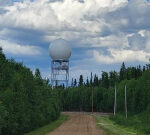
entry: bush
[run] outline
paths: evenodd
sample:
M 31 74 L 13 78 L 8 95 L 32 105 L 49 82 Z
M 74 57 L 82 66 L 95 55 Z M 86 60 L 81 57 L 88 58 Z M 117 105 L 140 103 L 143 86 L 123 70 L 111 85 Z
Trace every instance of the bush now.
M 8 114 L 8 113 L 3 105 L 1 101 L 0 102 L 0 135 L 2 131 L 2 127 L 3 129 L 6 125 L 6 118 Z
M 150 125 L 149 127 L 150 123 L 150 113 L 148 112 L 145 112 L 135 115 L 130 116 L 126 119 L 124 115 L 120 114 L 118 114 L 115 116 L 111 116 L 110 119 L 114 121 L 116 122 L 114 123 L 121 125 L 125 127 L 130 127 L 131 129 L 131 127 L 142 133 L 149 134 L 150 132 Z
M 38 69 L 37 68 L 34 76 L 32 72 L 31 72 L 29 68 L 25 67 L 22 63 L 17 63 L 13 60 L 7 60 L 1 50 L 0 53 L 0 100 L 1 98 L 0 105 L 0 134 L 7 135 L 20 135 L 30 131 L 34 129 L 47 124 L 58 118 L 60 114 L 60 104 L 59 99 L 57 93 L 54 94 L 47 80 L 43 80 Z

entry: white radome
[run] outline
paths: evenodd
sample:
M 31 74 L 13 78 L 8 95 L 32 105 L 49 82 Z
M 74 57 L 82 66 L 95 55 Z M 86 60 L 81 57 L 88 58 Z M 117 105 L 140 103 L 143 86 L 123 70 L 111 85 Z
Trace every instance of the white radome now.
M 49 47 L 49 51 L 50 57 L 54 60 L 68 60 L 71 55 L 71 46 L 70 45 L 66 40 L 62 39 L 56 39 L 58 40 L 54 40 L 53 43 L 52 41 Z

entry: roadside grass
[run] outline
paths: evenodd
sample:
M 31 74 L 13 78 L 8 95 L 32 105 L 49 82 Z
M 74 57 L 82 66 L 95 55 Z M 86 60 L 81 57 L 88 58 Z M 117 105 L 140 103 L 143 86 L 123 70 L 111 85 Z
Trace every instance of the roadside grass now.
M 115 123 L 124 127 L 126 127 L 134 129 L 137 131 L 138 131 L 138 134 L 140 131 L 140 134 L 143 133 L 146 135 L 150 135 L 150 111 L 148 112 L 149 111 L 144 111 L 144 112 L 137 114 L 130 114 L 128 115 L 128 119 L 125 118 L 124 114 L 120 113 L 119 115 L 119 112 L 116 116 L 112 116 L 109 118 L 115 122 Z
M 23 135 L 45 135 L 45 134 L 50 132 L 57 128 L 58 127 L 65 121 L 69 118 L 68 117 L 67 115 L 60 115 L 60 116 L 57 120 L 53 122 L 48 125 L 44 126 L 33 131 L 25 134 Z
M 144 135 L 146 134 L 139 133 L 135 130 L 130 128 L 126 128 L 117 124 L 114 124 L 116 123 L 108 118 L 110 117 L 98 116 L 94 116 L 96 120 L 98 127 L 102 128 L 105 132 L 106 130 L 107 135 Z

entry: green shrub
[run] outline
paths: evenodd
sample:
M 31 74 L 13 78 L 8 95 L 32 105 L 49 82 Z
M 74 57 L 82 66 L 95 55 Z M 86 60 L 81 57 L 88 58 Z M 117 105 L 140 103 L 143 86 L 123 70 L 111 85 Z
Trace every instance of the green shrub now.
M 6 126 L 6 118 L 8 114 L 8 113 L 3 105 L 1 101 L 0 102 L 0 135 L 2 131 L 2 128 Z
M 115 116 L 111 116 L 110 119 L 114 121 L 116 122 L 114 123 L 121 125 L 125 127 L 129 127 L 129 128 L 131 127 L 138 131 L 142 133 L 144 133 L 148 135 L 150 134 L 150 125 L 149 127 L 150 123 L 150 113 L 148 112 L 145 112 L 135 115 L 130 116 L 126 119 L 124 115 L 120 114 L 118 114 Z
M 31 70 L 23 65 L 22 63 L 18 63 L 13 60 L 7 60 L 1 50 L 0 53 L 0 101 L 1 99 L 0 106 L 0 134 L 5 135 L 21 135 L 26 132 L 28 132 L 32 130 L 50 123 L 59 117 L 60 113 L 60 103 L 57 92 L 54 93 L 49 84 L 48 85 L 48 80 L 43 80 L 41 76 L 40 72 L 37 68 L 35 74 L 33 74 Z

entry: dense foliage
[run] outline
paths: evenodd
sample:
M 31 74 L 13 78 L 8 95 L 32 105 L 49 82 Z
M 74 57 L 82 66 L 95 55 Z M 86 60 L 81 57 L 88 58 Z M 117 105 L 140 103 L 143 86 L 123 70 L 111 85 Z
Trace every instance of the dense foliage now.
M 0 49 L 0 134 L 7 135 L 20 135 L 26 132 L 28 132 L 34 129 L 42 126 L 58 118 L 58 117 L 60 113 L 60 102 L 59 102 L 57 93 L 53 92 L 50 87 L 48 83 L 48 80 L 43 80 L 41 77 L 40 72 L 37 68 L 34 74 L 32 73 L 29 68 L 27 68 L 20 63 L 17 63 L 13 60 L 7 60 L 2 52 L 2 49 Z
M 114 87 L 116 83 L 117 91 L 117 111 L 120 112 L 124 112 L 125 108 L 124 101 L 124 95 L 125 84 L 127 87 L 127 93 L 128 111 L 131 113 L 138 113 L 144 111 L 150 103 L 150 64 L 148 64 L 142 68 L 141 67 L 141 66 L 136 67 L 132 67 L 126 68 L 124 62 L 122 65 L 119 73 L 113 71 L 109 73 L 105 72 L 102 73 L 102 77 L 100 78 L 96 75 L 95 74 L 93 78 L 92 72 L 91 74 L 90 81 L 88 78 L 84 83 L 83 77 L 81 74 L 80 76 L 78 84 L 73 82 L 77 80 L 72 78 L 72 87 L 69 88 L 65 90 L 59 90 L 60 96 L 61 94 L 62 105 L 62 109 L 66 111 L 80 111 L 78 110 L 87 111 L 91 111 L 92 105 L 92 98 L 93 100 L 93 105 L 94 111 L 113 112 L 114 98 Z
M 22 63 L 17 63 L 13 60 L 7 60 L 1 49 L 0 50 L 0 134 L 7 135 L 20 135 L 42 126 L 58 118 L 60 111 L 92 111 L 92 105 L 94 111 L 107 112 L 113 112 L 114 106 L 114 87 L 116 84 L 117 90 L 117 112 L 125 112 L 124 97 L 124 92 L 125 84 L 127 87 L 127 106 L 129 114 L 137 114 L 138 120 L 141 124 L 141 131 L 148 133 L 149 128 L 147 128 L 145 124 L 150 124 L 150 119 L 146 119 L 146 117 L 150 117 L 150 97 L 150 63 L 142 67 L 140 65 L 137 67 L 130 67 L 126 68 L 125 64 L 123 63 L 119 72 L 113 71 L 108 73 L 103 71 L 100 78 L 96 75 L 91 74 L 90 78 L 86 78 L 84 81 L 84 76 L 81 74 L 78 82 L 77 79 L 72 79 L 71 86 L 65 90 L 63 86 L 58 88 L 52 91 L 48 80 L 43 80 L 38 69 L 36 69 L 35 74 L 32 73 L 29 68 L 25 67 Z M 117 123 L 121 124 L 124 120 L 124 118 L 118 116 L 118 117 L 111 118 L 117 122 Z M 132 124 L 130 125 L 134 125 L 134 119 L 126 121 Z
M 114 120 L 116 123 L 125 127 L 133 128 L 138 131 L 140 135 L 150 135 L 150 111 L 146 110 L 144 112 L 134 115 L 129 115 L 127 119 L 125 117 L 122 113 L 121 115 L 120 113 L 115 116 L 111 116 L 110 119 Z
M 111 117 L 116 123 L 121 125 L 127 127 L 131 128 L 132 127 L 142 134 L 145 133 L 143 134 L 149 135 L 150 133 L 150 126 L 149 128 L 150 122 L 150 64 L 148 64 L 142 68 L 140 67 L 142 66 L 134 67 L 130 67 L 126 68 L 124 63 L 123 63 L 119 72 L 118 73 L 114 71 L 110 72 L 109 73 L 105 72 L 102 73 L 102 77 L 100 78 L 96 75 L 93 77 L 92 73 L 89 81 L 88 77 L 84 83 L 83 76 L 81 75 L 77 86 L 76 80 L 72 79 L 72 86 L 69 88 L 65 90 L 59 90 L 60 95 L 62 102 L 62 110 L 67 111 L 92 111 L 92 102 L 94 111 L 109 112 L 113 112 L 114 106 L 114 96 L 115 94 L 114 87 L 116 84 L 117 92 L 117 115 L 113 117 L 114 116 Z M 125 85 L 127 88 L 127 103 L 128 115 L 128 119 L 126 119 L 125 114 Z
M 92 88 L 83 86 L 82 87 L 74 88 L 69 88 L 65 90 L 59 90 L 60 98 L 61 96 L 62 110 L 65 111 L 91 111 L 92 105 Z M 113 110 L 113 90 L 108 90 L 104 88 L 100 87 L 96 87 L 94 88 L 93 89 L 93 107 L 94 111 L 101 111 L 112 112 Z
M 117 109 L 119 112 L 124 110 L 124 103 L 123 98 L 122 99 L 118 97 L 122 97 L 123 97 L 123 87 L 126 83 L 127 85 L 128 90 L 127 92 L 128 110 L 128 119 L 126 119 L 124 114 L 122 113 L 120 113 L 115 116 L 111 117 L 116 123 L 126 127 L 132 127 L 139 131 L 139 132 L 144 133 L 148 135 L 150 134 L 150 70 L 146 71 L 145 71 L 142 76 L 138 79 L 137 80 L 133 79 L 129 81 L 126 80 L 120 83 L 118 87 L 118 96 Z

